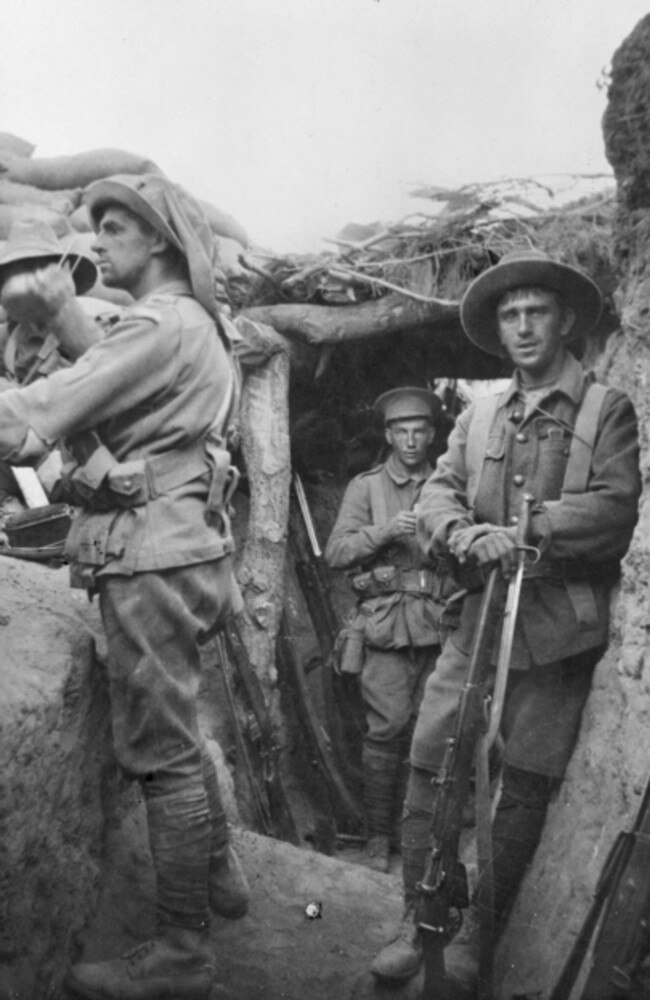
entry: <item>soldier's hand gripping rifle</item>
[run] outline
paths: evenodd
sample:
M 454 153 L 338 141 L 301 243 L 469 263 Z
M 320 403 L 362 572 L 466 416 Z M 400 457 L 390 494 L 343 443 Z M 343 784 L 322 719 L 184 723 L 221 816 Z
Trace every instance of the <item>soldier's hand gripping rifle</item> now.
M 489 733 L 485 691 L 497 629 L 500 623 L 504 622 L 497 672 L 507 677 L 525 562 L 529 548 L 526 544 L 532 498 L 526 495 L 523 499 L 517 534 L 518 562 L 516 572 L 509 584 L 506 602 L 507 619 L 504 614 L 502 593 L 497 586 L 500 570 L 498 566 L 490 571 L 483 593 L 471 649 L 466 680 L 460 697 L 454 735 L 448 739 L 443 763 L 435 782 L 437 786 L 432 824 L 433 845 L 423 880 L 419 885 L 418 923 L 421 930 L 425 973 L 422 1000 L 452 1000 L 457 994 L 457 985 L 445 974 L 444 951 L 463 923 L 460 911 L 469 906 L 467 874 L 459 856 L 459 845 L 463 822 L 463 809 L 469 797 L 471 779 L 477 746 L 481 736 Z M 480 995 L 486 1000 L 492 995 L 491 968 L 481 968 Z M 502 692 L 496 713 L 500 716 L 503 699 Z M 490 902 L 483 897 L 482 904 Z

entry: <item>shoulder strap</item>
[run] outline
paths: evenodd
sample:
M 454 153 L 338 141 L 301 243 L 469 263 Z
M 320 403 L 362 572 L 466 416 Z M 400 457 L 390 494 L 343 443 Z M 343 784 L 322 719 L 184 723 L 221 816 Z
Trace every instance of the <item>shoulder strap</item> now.
M 381 483 L 382 474 L 380 470 L 376 475 L 369 476 L 369 480 L 371 511 L 373 524 L 378 525 L 385 525 L 388 521 L 388 514 L 386 496 Z
M 466 446 L 466 468 L 468 472 L 467 500 L 469 507 L 473 506 L 480 481 L 484 461 L 486 456 L 488 439 L 496 414 L 497 409 L 502 393 L 497 393 L 480 397 L 476 400 L 472 417 L 468 430 Z
M 587 389 L 579 408 L 574 428 L 562 490 L 562 494 L 584 493 L 587 488 L 591 463 L 598 427 L 599 419 L 603 404 L 609 388 L 594 381 Z

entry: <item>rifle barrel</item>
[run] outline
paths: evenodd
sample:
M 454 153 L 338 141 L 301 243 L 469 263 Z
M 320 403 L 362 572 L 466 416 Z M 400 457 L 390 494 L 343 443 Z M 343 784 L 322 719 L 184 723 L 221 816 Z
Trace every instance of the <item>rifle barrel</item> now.
M 304 488 L 300 475 L 297 472 L 294 476 L 294 486 L 305 526 L 310 542 L 314 556 L 319 559 L 322 555 L 322 551 L 316 533 Z

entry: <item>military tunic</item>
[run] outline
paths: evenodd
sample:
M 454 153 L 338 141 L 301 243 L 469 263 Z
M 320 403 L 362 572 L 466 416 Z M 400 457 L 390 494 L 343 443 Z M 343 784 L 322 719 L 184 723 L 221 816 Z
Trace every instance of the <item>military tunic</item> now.
M 389 581 L 386 592 L 360 600 L 353 625 L 363 629 L 365 653 L 361 680 L 363 697 L 367 707 L 368 738 L 378 742 L 389 742 L 401 735 L 413 720 L 421 697 L 423 684 L 434 665 L 439 648 L 439 623 L 442 606 L 434 600 L 431 591 L 419 593 L 391 590 Z M 401 511 L 410 510 L 417 502 L 430 468 L 414 479 L 400 470 L 391 456 L 386 463 L 354 478 L 347 487 L 336 522 L 326 546 L 325 557 L 331 568 L 350 570 L 353 578 L 363 571 L 382 570 L 393 567 L 401 571 L 423 571 L 427 580 L 431 579 L 430 566 L 413 535 L 392 539 L 387 530 L 388 522 Z
M 117 758 L 130 776 L 161 775 L 172 784 L 200 770 L 200 740 L 196 710 L 200 663 L 197 645 L 225 620 L 238 596 L 233 580 L 230 556 L 234 546 L 229 532 L 206 522 L 205 513 L 211 474 L 210 460 L 201 443 L 223 410 L 232 382 L 232 369 L 213 320 L 192 296 L 186 281 L 166 283 L 128 309 L 107 335 L 70 366 L 21 389 L 10 389 L 0 395 L 0 458 L 20 465 L 62 438 L 73 453 L 87 431 L 96 431 L 116 463 L 151 462 L 151 496 L 139 505 L 95 509 L 92 492 L 74 520 L 65 550 L 74 567 L 88 571 L 97 590 L 108 641 L 114 740 Z
M 449 440 L 449 447 L 422 491 L 418 532 L 425 550 L 436 556 L 446 556 L 449 532 L 472 523 L 514 524 L 525 492 L 535 497 L 529 541 L 541 551 L 541 560 L 523 584 L 511 667 L 526 674 L 511 675 L 505 723 L 510 732 L 505 759 L 515 767 L 561 777 L 571 753 L 594 665 L 607 643 L 610 593 L 636 523 L 640 491 L 639 456 L 636 420 L 632 404 L 624 394 L 611 388 L 605 395 L 590 463 L 587 491 L 561 495 L 573 425 L 589 381 L 577 360 L 568 354 L 560 377 L 527 415 L 517 374 L 498 401 L 485 456 L 472 456 L 472 407 L 460 416 Z M 481 594 L 466 598 L 458 631 L 448 639 L 437 670 L 427 686 L 413 740 L 411 756 L 413 765 L 434 771 L 441 763 L 444 741 L 451 729 L 470 650 Z M 472 507 L 468 495 L 475 495 Z

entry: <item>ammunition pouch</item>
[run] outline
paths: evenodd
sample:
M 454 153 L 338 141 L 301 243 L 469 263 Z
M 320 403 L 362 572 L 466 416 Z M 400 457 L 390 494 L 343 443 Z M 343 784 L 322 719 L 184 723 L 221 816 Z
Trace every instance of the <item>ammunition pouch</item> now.
M 394 566 L 379 566 L 370 571 L 353 576 L 350 581 L 352 589 L 359 598 L 363 599 L 396 593 L 409 593 L 429 596 L 436 600 L 444 600 L 445 581 L 436 573 L 428 569 L 404 569 Z
M 64 464 L 61 477 L 64 489 L 76 504 L 84 508 L 100 512 L 141 506 L 193 480 L 210 475 L 206 520 L 219 517 L 227 522 L 224 526 L 230 527 L 226 509 L 239 479 L 238 471 L 230 465 L 230 454 L 217 441 L 202 439 L 185 448 L 178 448 L 159 455 L 119 463 L 95 432 L 85 432 L 66 441 L 65 446 L 74 459 Z

